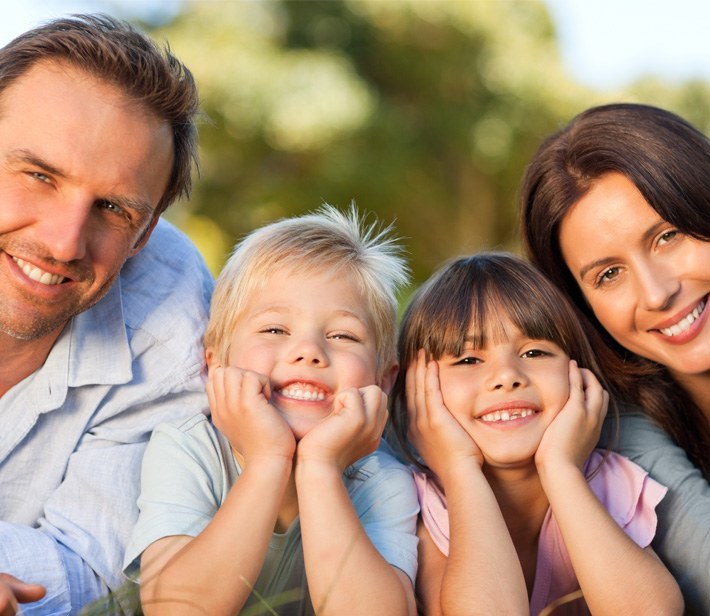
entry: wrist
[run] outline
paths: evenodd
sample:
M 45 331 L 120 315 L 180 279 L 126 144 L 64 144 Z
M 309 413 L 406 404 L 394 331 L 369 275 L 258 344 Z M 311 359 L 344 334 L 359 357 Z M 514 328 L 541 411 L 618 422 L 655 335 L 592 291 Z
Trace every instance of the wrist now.
M 318 485 L 322 482 L 326 482 L 335 480 L 342 481 L 342 470 L 336 465 L 334 461 L 317 458 L 297 456 L 295 467 L 295 478 L 296 484 L 306 482 Z

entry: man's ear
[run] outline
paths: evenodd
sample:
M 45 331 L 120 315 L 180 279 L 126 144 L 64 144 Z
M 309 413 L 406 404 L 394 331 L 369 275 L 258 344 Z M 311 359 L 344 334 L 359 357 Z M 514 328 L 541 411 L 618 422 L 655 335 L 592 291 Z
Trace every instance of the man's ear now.
M 385 370 L 382 376 L 380 388 L 385 392 L 388 396 L 393 386 L 399 371 L 399 364 L 395 363 Z
M 161 215 L 155 214 L 152 219 L 148 226 L 143 232 L 139 238 L 131 251 L 130 256 L 134 256 L 144 247 L 158 222 Z

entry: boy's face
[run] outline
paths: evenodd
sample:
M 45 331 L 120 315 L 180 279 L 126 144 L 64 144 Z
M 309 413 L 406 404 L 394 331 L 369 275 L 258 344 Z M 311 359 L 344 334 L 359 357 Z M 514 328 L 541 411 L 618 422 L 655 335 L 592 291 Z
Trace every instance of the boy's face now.
M 335 394 L 346 389 L 378 384 L 375 338 L 366 304 L 351 275 L 326 271 L 303 273 L 286 269 L 271 275 L 263 288 L 254 292 L 232 334 L 228 364 L 269 376 L 271 389 L 270 401 L 282 415 L 298 440 L 332 411 Z

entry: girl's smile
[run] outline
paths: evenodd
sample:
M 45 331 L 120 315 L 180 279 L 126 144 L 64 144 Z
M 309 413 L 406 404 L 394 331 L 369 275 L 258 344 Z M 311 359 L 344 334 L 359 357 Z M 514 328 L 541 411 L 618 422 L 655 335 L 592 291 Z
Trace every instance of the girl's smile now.
M 445 405 L 480 448 L 488 466 L 504 466 L 531 463 L 545 431 L 569 397 L 569 357 L 554 342 L 529 338 L 506 317 L 502 317 L 494 333 L 491 329 L 486 336 L 482 348 L 474 348 L 473 342 L 467 342 L 461 356 L 445 355 L 438 360 L 440 385 Z M 474 340 L 472 331 L 467 339 Z

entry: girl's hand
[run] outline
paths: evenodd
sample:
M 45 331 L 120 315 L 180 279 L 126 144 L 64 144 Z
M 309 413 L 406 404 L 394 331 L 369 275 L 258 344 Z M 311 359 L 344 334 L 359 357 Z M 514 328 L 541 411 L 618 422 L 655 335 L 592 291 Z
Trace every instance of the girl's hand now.
M 408 414 L 408 434 L 417 451 L 428 465 L 439 477 L 443 477 L 446 470 L 455 467 L 456 461 L 465 458 L 474 460 L 479 466 L 483 466 L 483 455 L 474 441 L 445 406 L 440 385 L 438 364 L 433 361 L 427 362 L 424 351 L 420 350 L 415 361 L 409 365 L 406 375 L 406 394 Z
M 578 368 L 576 361 L 571 360 L 569 367 L 570 391 L 568 400 L 544 433 L 535 456 L 535 461 L 540 473 L 546 467 L 553 469 L 560 464 L 570 464 L 578 468 L 582 466 L 599 440 L 603 422 L 608 408 L 609 396 L 591 371 Z
M 214 424 L 228 439 L 232 447 L 243 457 L 246 465 L 251 460 L 262 456 L 271 457 L 282 457 L 292 461 L 295 449 L 295 440 L 291 430 L 276 408 L 269 403 L 271 392 L 268 378 L 258 373 L 234 367 L 215 366 L 210 368 L 207 389 L 208 398 Z
M 338 468 L 340 474 L 348 466 L 377 449 L 388 417 L 387 404 L 387 396 L 378 386 L 372 385 L 359 389 L 353 388 L 341 391 L 336 395 L 332 412 L 324 420 L 309 431 L 298 443 L 297 454 L 299 461 L 316 460 Z

